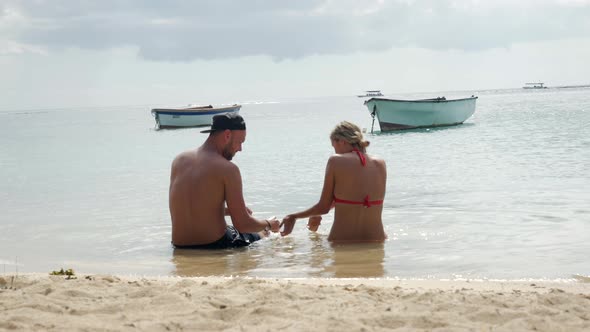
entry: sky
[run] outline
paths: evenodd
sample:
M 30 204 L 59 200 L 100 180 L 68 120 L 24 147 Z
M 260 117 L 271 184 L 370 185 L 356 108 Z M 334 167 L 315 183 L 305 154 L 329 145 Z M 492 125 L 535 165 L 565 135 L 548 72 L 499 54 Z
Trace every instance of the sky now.
M 518 88 L 526 82 L 540 81 L 549 86 L 590 84 L 590 0 L 235 0 L 195 1 L 185 0 L 50 0 L 0 0 L 0 110 L 8 110 L 129 105 L 180 106 L 192 103 L 231 103 L 331 96 L 353 96 L 367 90 L 380 89 L 387 95 L 416 92 Z

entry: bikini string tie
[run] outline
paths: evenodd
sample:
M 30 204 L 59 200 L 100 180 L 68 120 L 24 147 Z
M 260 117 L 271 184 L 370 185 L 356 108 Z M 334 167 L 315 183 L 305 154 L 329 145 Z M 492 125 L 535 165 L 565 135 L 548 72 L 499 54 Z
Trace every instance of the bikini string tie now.
M 357 148 L 353 148 L 352 152 L 353 151 L 356 152 L 359 157 L 361 163 L 364 167 L 366 164 L 366 158 Z

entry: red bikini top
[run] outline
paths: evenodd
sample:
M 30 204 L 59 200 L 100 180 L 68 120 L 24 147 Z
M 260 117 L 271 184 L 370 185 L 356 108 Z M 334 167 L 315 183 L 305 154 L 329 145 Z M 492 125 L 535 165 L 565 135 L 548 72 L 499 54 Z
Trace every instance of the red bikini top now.
M 375 200 L 371 201 L 369 198 L 369 195 L 366 195 L 363 201 L 352 201 L 348 200 L 340 199 L 335 196 L 334 197 L 334 201 L 335 203 L 339 203 L 357 205 L 362 205 L 367 208 L 372 206 L 373 205 L 379 205 L 383 203 L 383 200 Z M 357 153 L 358 156 L 363 167 L 366 166 L 366 158 L 356 147 L 352 150 Z

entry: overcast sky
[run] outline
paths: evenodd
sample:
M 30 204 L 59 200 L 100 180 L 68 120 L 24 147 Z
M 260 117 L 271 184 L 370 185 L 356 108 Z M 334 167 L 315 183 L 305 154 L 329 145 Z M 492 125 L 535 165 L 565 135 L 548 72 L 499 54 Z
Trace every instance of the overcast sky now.
M 317 0 L 277 1 L 217 0 L 213 1 L 51 0 L 0 0 L 0 110 L 29 108 L 155 104 L 177 106 L 192 103 L 267 101 L 284 98 L 354 95 L 368 89 L 381 89 L 387 94 L 430 91 L 517 88 L 530 81 L 541 81 L 549 85 L 590 84 L 590 0 Z

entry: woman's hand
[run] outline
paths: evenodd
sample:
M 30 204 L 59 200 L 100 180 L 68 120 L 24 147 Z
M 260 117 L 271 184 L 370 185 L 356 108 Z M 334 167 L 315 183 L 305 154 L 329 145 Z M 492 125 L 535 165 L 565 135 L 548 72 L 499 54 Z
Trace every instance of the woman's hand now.
M 280 228 L 284 229 L 280 232 L 281 236 L 285 236 L 289 235 L 292 231 L 293 230 L 296 219 L 293 215 L 288 215 L 283 218 L 283 219 L 280 226 Z
M 310 231 L 315 232 L 317 231 L 321 223 L 322 217 L 322 216 L 317 215 L 319 216 L 310 216 L 308 222 L 307 227 Z

